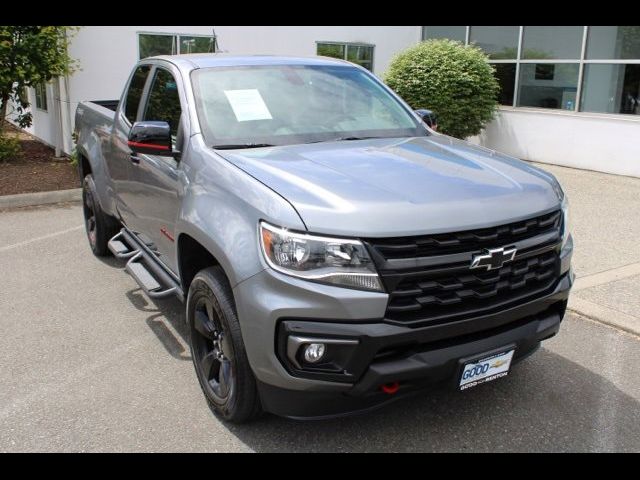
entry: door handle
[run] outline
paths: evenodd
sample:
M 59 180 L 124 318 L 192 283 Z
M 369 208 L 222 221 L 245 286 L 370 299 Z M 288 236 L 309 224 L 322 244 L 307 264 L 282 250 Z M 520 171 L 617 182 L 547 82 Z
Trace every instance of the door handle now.
M 128 157 L 130 157 L 130 161 L 134 164 L 136 164 L 136 165 L 140 163 L 141 159 L 140 157 L 134 154 L 132 154 Z

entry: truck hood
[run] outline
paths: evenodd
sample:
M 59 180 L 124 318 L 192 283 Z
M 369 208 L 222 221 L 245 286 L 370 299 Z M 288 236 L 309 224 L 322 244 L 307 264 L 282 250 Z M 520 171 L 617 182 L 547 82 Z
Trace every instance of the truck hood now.
M 288 200 L 298 212 L 309 231 L 346 236 L 379 237 L 427 234 L 487 227 L 519 220 L 558 208 L 560 201 L 553 184 L 555 180 L 552 175 L 523 162 L 445 135 L 434 135 L 427 137 L 360 140 L 217 152 Z

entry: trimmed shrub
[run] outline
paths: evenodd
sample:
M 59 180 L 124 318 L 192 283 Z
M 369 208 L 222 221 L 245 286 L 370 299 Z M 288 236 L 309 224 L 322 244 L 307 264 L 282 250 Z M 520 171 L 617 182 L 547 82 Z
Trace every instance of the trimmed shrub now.
M 414 109 L 430 109 L 438 116 L 438 131 L 461 139 L 479 134 L 486 124 L 493 118 L 498 106 L 497 98 L 500 88 L 494 74 L 494 69 L 488 62 L 488 57 L 477 47 L 450 40 L 428 40 L 406 50 L 395 56 L 384 76 L 384 81 Z
M 12 159 L 16 158 L 20 152 L 20 144 L 17 138 L 0 135 L 0 162 L 5 162 Z

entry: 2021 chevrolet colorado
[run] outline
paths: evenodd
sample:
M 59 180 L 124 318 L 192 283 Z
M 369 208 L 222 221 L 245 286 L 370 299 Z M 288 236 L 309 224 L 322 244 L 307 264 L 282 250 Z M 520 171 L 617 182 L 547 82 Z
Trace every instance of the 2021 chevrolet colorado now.
M 136 65 L 119 102 L 84 102 L 78 106 L 75 123 L 87 234 L 93 253 L 127 259 L 126 269 L 151 299 L 175 295 L 185 302 L 192 358 L 200 385 L 212 409 L 227 421 L 247 421 L 262 411 L 298 418 L 330 416 L 371 408 L 437 383 L 462 390 L 508 374 L 510 367 L 558 331 L 573 280 L 570 263 L 573 245 L 568 227 L 567 200 L 554 176 L 513 158 L 432 131 L 401 99 L 366 70 L 346 62 L 324 58 L 208 55 L 152 57 Z

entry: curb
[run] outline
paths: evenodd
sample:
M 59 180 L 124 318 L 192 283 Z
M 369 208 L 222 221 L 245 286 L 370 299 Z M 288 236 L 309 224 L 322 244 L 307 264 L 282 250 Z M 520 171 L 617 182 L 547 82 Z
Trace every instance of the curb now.
M 596 322 L 607 325 L 640 337 L 640 323 L 637 318 L 620 311 L 614 310 L 578 297 L 573 296 L 569 298 L 568 310 L 572 311 L 578 314 L 588 318 Z
M 31 206 L 51 204 L 66 202 L 74 202 L 82 200 L 82 188 L 75 189 L 20 194 L 0 196 L 0 209 L 4 209 Z

